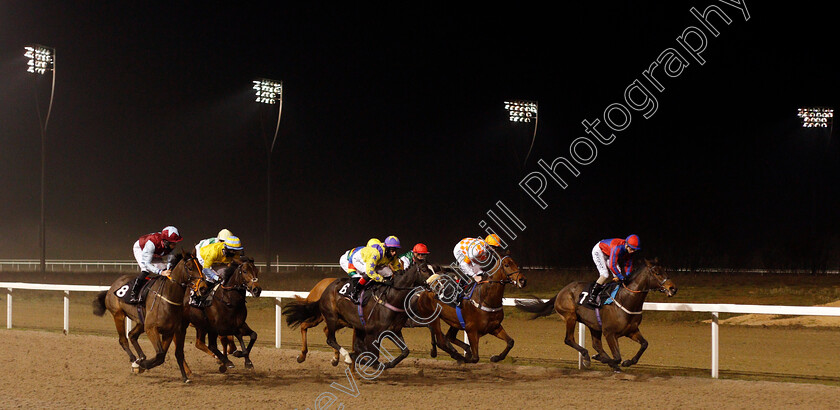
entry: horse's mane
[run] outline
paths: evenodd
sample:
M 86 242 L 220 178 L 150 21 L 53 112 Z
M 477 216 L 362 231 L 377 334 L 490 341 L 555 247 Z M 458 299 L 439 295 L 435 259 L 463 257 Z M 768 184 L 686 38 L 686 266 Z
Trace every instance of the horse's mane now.
M 185 256 L 181 253 L 179 251 L 178 253 L 174 253 L 174 254 L 170 262 L 172 267 L 175 267 L 184 257 Z

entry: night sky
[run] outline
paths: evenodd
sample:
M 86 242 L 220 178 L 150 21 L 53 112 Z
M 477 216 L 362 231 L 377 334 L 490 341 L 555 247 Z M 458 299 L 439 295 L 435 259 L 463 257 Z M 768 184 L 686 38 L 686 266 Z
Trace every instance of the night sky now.
M 46 191 L 47 259 L 132 259 L 131 246 L 138 236 L 175 224 L 190 246 L 226 227 L 241 238 L 249 254 L 265 259 L 266 139 L 273 137 L 276 113 L 254 101 L 250 82 L 260 76 L 284 81 L 282 121 L 272 160 L 271 252 L 283 261 L 335 262 L 345 250 L 394 233 L 409 247 L 418 242 L 429 244 L 434 262 L 451 262 L 451 249 L 462 237 L 485 235 L 481 222 L 502 233 L 487 215 L 500 200 L 527 226 L 511 244 L 521 264 L 591 265 L 590 249 L 599 239 L 639 234 L 645 253 L 673 266 L 840 268 L 840 131 L 801 129 L 796 113 L 800 106 L 838 107 L 836 3 L 748 2 L 749 21 L 735 5 L 708 0 L 684 2 L 565 2 L 543 8 L 532 2 L 475 8 L 443 3 L 284 6 L 278 2 L 128 2 L 1 1 L 0 14 L 0 258 L 38 258 L 40 139 L 36 96 L 43 116 L 49 96 L 49 76 L 38 78 L 25 72 L 24 45 L 37 42 L 57 49 L 55 98 L 47 133 Z M 587 136 L 598 153 L 575 177 L 558 167 L 567 189 L 547 177 L 543 209 L 518 186 L 523 177 L 560 157 L 570 158 L 570 143 Z M 656 101 L 656 111 L 629 109 L 630 121 L 621 131 L 611 131 L 604 122 L 604 110 L 615 102 L 629 107 L 623 93 L 637 79 Z M 540 102 L 536 140 L 527 164 L 522 164 L 533 135 L 533 124 L 510 124 L 502 103 L 515 98 Z M 643 74 L 670 47 L 688 62 L 674 78 L 653 69 L 664 90 L 657 90 Z M 702 65 L 676 40 L 692 25 L 707 39 Z M 715 4 L 732 22 L 713 15 L 708 20 L 720 33 L 716 38 L 689 11 L 694 6 L 700 13 Z M 608 146 L 586 133 L 581 121 L 600 119 L 599 131 L 617 136 Z M 578 144 L 578 156 L 591 156 L 585 145 Z M 614 124 L 621 123 L 621 111 L 612 111 Z M 697 47 L 698 35 L 685 40 Z

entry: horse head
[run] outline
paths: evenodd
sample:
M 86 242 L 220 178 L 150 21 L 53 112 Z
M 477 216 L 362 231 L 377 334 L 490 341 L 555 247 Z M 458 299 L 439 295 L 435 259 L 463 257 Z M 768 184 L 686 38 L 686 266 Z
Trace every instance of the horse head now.
M 253 258 L 242 256 L 240 259 L 240 264 L 236 269 L 229 283 L 235 286 L 242 286 L 250 292 L 253 296 L 258 297 L 262 290 L 258 283 L 258 271 Z
M 650 289 L 657 289 L 661 292 L 665 292 L 668 297 L 674 296 L 677 292 L 677 288 L 672 280 L 668 278 L 664 268 L 659 263 L 658 257 L 651 260 L 645 259 L 645 270 L 648 274 L 646 276 L 646 287 Z
M 493 250 L 492 257 L 496 260 L 496 264 L 491 269 L 491 277 L 496 276 L 497 273 L 501 272 L 504 276 L 504 280 L 514 284 L 519 288 L 524 288 L 527 283 L 527 278 L 521 272 L 517 264 L 509 254 L 509 252 L 505 252 L 503 256 Z
M 170 278 L 173 282 L 177 283 L 183 287 L 185 287 L 190 283 L 195 283 L 201 280 L 203 276 L 194 256 L 192 254 L 182 250 L 180 255 L 176 255 L 175 260 L 173 260 L 174 266 L 171 270 Z

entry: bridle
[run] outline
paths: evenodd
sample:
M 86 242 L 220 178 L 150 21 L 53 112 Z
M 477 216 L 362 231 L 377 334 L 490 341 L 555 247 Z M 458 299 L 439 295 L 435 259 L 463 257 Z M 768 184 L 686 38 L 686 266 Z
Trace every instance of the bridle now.
M 493 272 L 489 275 L 487 280 L 483 280 L 479 282 L 479 284 L 488 283 L 513 284 L 515 282 L 509 278 L 515 274 L 517 274 L 521 271 L 518 268 L 514 271 L 509 273 L 505 273 L 505 278 L 498 280 L 490 280 L 500 271 L 504 272 L 503 265 L 504 267 L 504 260 L 512 258 L 508 255 L 501 257 L 496 254 L 495 256 L 498 261 L 496 265 L 493 269 Z
M 662 269 L 658 266 L 654 267 L 655 268 L 647 267 L 647 269 L 653 277 L 657 280 L 659 280 L 659 286 L 657 290 L 660 292 L 666 292 L 664 285 L 669 279 L 657 273 L 654 269 Z M 633 290 L 626 286 L 626 281 L 622 281 L 621 284 L 623 288 L 632 293 L 647 293 L 654 289 L 652 288 L 648 288 L 644 290 Z
M 236 289 L 247 289 L 249 283 L 257 283 L 259 279 L 256 275 L 252 275 L 251 279 L 249 280 L 245 278 L 243 267 L 247 264 L 252 262 L 248 261 L 238 265 L 231 276 L 227 283 L 229 283 L 238 275 L 242 276 L 242 282 L 236 285 L 230 286 L 219 285 L 223 289 L 229 290 Z

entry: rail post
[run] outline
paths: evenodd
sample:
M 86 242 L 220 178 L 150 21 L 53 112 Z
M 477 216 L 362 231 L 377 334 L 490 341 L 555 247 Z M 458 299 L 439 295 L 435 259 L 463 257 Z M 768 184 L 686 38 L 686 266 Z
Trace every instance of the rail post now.
M 580 346 L 585 348 L 585 327 L 583 323 L 578 323 L 578 343 Z M 581 353 L 579 353 L 578 360 L 578 368 L 583 370 L 583 357 Z
M 63 310 L 64 314 L 63 321 L 63 331 L 66 336 L 69 332 L 69 320 L 70 314 L 69 315 L 70 298 L 69 300 L 70 293 L 69 289 L 64 291 L 63 306 Z
M 711 377 L 717 379 L 719 376 L 719 312 L 712 312 L 711 333 Z
M 7 329 L 12 329 L 12 288 L 7 288 L 6 296 L 7 298 L 7 313 L 6 317 L 7 325 Z
M 281 298 L 277 297 L 279 298 L 275 298 L 275 348 L 281 348 L 281 339 L 282 317 Z

